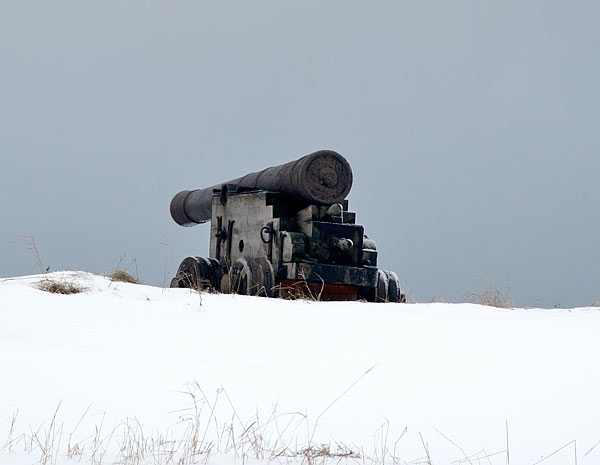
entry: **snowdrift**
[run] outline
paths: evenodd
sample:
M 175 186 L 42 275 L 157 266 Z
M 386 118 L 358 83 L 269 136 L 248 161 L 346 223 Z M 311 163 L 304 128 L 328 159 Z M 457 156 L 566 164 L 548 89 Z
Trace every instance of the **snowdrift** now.
M 600 352 L 600 309 L 500 309 L 470 304 L 382 304 L 291 301 L 231 295 L 219 295 L 114 282 L 82 271 L 0 279 L 0 463 L 22 464 L 41 463 L 394 463 L 591 464 L 600 462 L 600 378 L 597 359 Z M 39 290 L 38 283 L 44 279 L 66 281 L 86 290 L 74 295 L 58 295 Z

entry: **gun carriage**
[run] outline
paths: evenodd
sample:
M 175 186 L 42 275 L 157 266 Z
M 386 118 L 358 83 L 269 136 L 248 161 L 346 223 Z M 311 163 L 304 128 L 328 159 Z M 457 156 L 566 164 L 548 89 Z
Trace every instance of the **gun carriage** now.
M 356 215 L 348 210 L 348 202 L 345 198 L 352 185 L 352 171 L 347 160 L 335 151 L 321 150 L 288 163 L 272 167 L 209 188 L 178 192 L 170 203 L 171 217 L 181 226 L 191 226 L 211 220 L 209 257 L 188 257 L 183 259 L 170 287 L 210 288 L 217 291 L 274 297 L 293 297 L 299 294 L 308 294 L 323 300 L 364 300 L 379 302 L 401 302 L 406 300 L 395 272 L 378 269 L 376 244 L 364 234 L 364 227 L 355 223 Z

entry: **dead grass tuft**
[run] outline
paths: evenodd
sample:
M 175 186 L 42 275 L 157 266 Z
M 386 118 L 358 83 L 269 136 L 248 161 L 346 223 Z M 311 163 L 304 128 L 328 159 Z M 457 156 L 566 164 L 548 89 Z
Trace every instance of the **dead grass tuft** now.
M 508 279 L 504 290 L 500 290 L 495 283 L 489 281 L 484 278 L 482 278 L 478 281 L 477 290 L 473 291 L 465 291 L 464 295 L 466 303 L 467 302 L 488 306 L 500 308 L 513 308 L 513 303 L 510 294 L 510 283 Z
M 140 280 L 133 276 L 125 270 L 117 269 L 106 276 L 112 281 L 115 282 L 122 282 L 136 284 L 143 284 Z
M 76 294 L 83 292 L 88 289 L 72 281 L 68 281 L 64 279 L 57 279 L 45 278 L 36 284 L 39 289 L 50 293 L 67 295 Z
M 309 463 L 313 463 L 313 460 L 317 458 L 335 458 L 339 459 L 344 458 L 351 458 L 358 459 L 362 458 L 359 452 L 348 447 L 347 446 L 338 444 L 335 449 L 332 449 L 330 444 L 321 444 L 319 445 L 311 445 L 295 453 L 294 456 L 299 456 L 307 459 Z
M 113 271 L 106 275 L 112 282 L 120 282 L 136 284 L 143 284 L 139 277 L 137 264 L 137 260 L 133 258 L 126 267 L 122 268 L 121 265 L 126 256 L 126 251 L 119 259 L 117 265 Z M 135 267 L 135 277 L 126 270 L 133 266 Z

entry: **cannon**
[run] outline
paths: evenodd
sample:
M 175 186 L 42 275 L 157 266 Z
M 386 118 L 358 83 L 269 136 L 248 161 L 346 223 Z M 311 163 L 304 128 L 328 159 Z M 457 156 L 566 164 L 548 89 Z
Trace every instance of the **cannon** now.
M 187 257 L 181 263 L 170 287 L 202 289 L 261 296 L 291 298 L 302 296 L 322 300 L 365 300 L 373 302 L 405 302 L 405 297 L 395 272 L 377 269 L 377 251 L 375 242 L 364 234 L 364 227 L 356 223 L 356 213 L 348 211 L 347 197 L 352 185 L 353 177 L 350 165 L 343 156 L 333 150 L 321 150 L 284 164 L 268 168 L 208 188 L 182 191 L 173 196 L 170 206 L 171 217 L 181 226 L 192 226 L 211 220 L 209 257 Z

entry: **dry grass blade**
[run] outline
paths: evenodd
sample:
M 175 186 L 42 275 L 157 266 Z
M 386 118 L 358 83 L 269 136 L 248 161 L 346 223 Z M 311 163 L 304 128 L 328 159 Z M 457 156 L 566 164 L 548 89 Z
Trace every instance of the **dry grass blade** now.
M 556 454 L 560 451 L 572 444 L 574 445 L 574 449 L 575 465 L 577 464 L 577 449 L 576 440 L 572 440 L 565 444 L 548 455 L 543 457 L 532 465 L 536 465 L 543 462 Z
M 599 445 L 600 445 L 600 440 L 598 440 L 584 455 L 584 459 L 589 454 Z
M 503 291 L 498 288 L 495 283 L 488 281 L 484 278 L 480 278 L 478 285 L 478 289 L 475 291 L 466 291 L 464 294 L 466 302 L 482 305 L 500 308 L 513 308 L 513 303 L 510 294 L 510 283 L 508 279 L 507 280 L 506 288 Z
M 325 288 L 325 283 L 322 277 L 318 276 L 321 282 L 320 283 L 308 282 L 303 271 L 300 271 L 299 275 L 300 280 L 289 286 L 282 286 L 281 284 L 277 286 L 280 296 L 287 300 L 304 300 L 317 302 L 322 300 L 323 292 Z
M 0 450 L 3 453 L 7 451 L 10 453 L 13 445 L 13 437 L 15 430 L 15 426 L 19 410 L 15 409 L 12 415 L 10 426 L 4 445 Z
M 424 440 L 422 435 L 419 431 L 419 436 L 425 452 L 426 456 L 426 460 L 427 465 L 433 465 L 431 459 L 428 443 Z
M 161 233 L 163 240 L 158 242 L 158 244 L 166 247 L 169 249 L 169 253 L 165 260 L 163 282 L 163 288 L 167 288 L 168 276 L 170 276 L 172 271 L 172 267 L 175 247 L 177 238 L 176 234 L 170 235 L 166 235 Z
M 465 461 L 472 465 L 472 460 L 471 462 L 470 458 L 463 449 L 462 447 L 461 447 L 437 429 L 436 428 L 436 432 L 437 432 L 448 441 L 458 449 L 461 451 L 465 458 Z
M 310 437 L 310 442 L 312 445 L 313 440 L 320 418 L 335 404 L 347 393 L 366 376 L 378 365 L 373 365 L 349 386 L 337 397 L 318 415 L 314 425 L 312 433 Z
M 33 234 L 25 235 L 19 237 L 18 241 L 8 241 L 11 243 L 18 244 L 22 246 L 27 250 L 31 250 L 34 255 L 36 263 L 35 264 L 31 271 L 32 271 L 37 267 L 41 273 L 46 273 L 50 270 L 50 266 L 45 267 L 42 263 L 41 257 Z
M 121 264 L 126 256 L 126 251 L 119 259 L 117 265 L 113 271 L 106 275 L 112 282 L 122 282 L 136 284 L 143 284 L 141 280 L 139 280 L 139 276 L 136 258 L 133 258 L 125 268 L 121 268 Z M 135 277 L 126 270 L 133 266 L 135 267 Z

